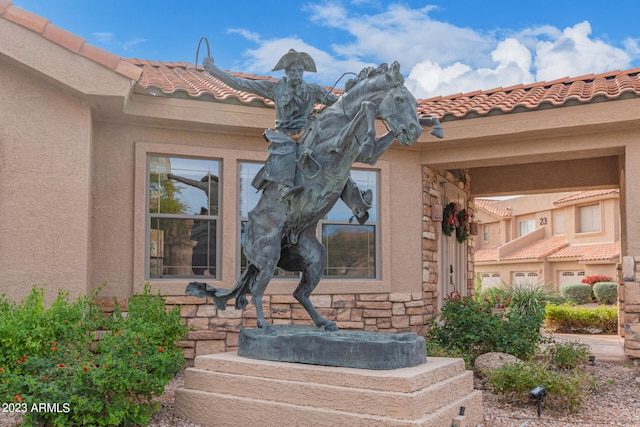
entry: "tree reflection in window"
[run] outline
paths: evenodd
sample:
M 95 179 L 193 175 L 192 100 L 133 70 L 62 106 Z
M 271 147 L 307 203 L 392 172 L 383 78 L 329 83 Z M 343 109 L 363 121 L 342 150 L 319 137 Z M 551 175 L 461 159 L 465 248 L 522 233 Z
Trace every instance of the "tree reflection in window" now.
M 151 154 L 148 158 L 148 170 L 149 242 L 148 246 L 149 260 L 148 276 L 152 278 L 193 276 L 202 275 L 217 277 L 218 220 L 219 200 L 218 196 L 219 176 L 219 161 L 215 160 L 157 156 Z

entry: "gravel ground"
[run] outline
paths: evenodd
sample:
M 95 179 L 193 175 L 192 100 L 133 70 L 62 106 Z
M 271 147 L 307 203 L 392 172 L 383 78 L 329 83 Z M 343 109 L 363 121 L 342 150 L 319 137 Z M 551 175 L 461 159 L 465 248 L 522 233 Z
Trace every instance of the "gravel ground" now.
M 538 418 L 535 402 L 523 405 L 513 405 L 488 391 L 483 391 L 484 417 L 483 427 L 555 427 L 614 426 L 635 427 L 640 426 L 640 370 L 631 364 L 596 362 L 595 366 L 586 366 L 587 370 L 597 379 L 598 390 L 587 397 L 576 413 L 569 415 L 555 412 L 548 408 L 544 408 L 540 418 Z M 161 410 L 152 417 L 149 427 L 206 427 L 173 415 L 174 403 L 173 392 L 183 384 L 184 376 L 181 371 L 166 388 L 166 393 L 157 399 L 161 404 Z M 16 427 L 20 420 L 15 414 L 11 415 L 0 413 L 0 427 Z
M 640 426 L 640 370 L 629 363 L 596 362 L 594 366 L 586 366 L 587 371 L 597 379 L 597 391 L 590 393 L 575 414 L 561 414 L 544 407 L 539 419 L 537 415 L 537 408 L 533 400 L 528 404 L 519 406 L 510 404 L 491 392 L 483 391 L 484 427 L 521 427 L 598 426 L 616 426 L 635 427 Z

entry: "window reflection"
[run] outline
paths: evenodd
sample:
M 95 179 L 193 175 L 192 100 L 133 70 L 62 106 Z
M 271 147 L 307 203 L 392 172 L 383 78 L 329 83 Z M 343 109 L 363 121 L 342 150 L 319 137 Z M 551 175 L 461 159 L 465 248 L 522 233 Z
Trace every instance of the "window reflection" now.
M 149 269 L 148 274 L 150 278 L 204 275 L 216 277 L 218 236 L 219 189 L 219 161 L 215 160 L 156 156 L 149 156 L 148 194 L 149 224 Z

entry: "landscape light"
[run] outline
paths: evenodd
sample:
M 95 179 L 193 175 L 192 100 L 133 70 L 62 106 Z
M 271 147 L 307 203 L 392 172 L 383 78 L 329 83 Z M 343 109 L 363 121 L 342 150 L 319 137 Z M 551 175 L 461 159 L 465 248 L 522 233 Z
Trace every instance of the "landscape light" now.
M 537 409 L 538 417 L 540 417 L 541 413 L 541 405 L 545 398 L 547 394 L 547 389 L 542 386 L 536 386 L 535 388 L 530 391 L 530 397 L 536 400 L 537 404 Z
M 589 362 L 591 366 L 595 365 L 595 357 L 594 355 L 590 355 L 589 358 Z

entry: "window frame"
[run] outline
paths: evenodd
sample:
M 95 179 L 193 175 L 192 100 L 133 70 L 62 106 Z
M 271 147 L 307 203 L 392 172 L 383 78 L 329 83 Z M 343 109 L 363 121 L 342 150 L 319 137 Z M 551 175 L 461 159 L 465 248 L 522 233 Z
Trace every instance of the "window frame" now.
M 584 235 L 585 234 L 595 234 L 602 233 L 604 230 L 602 218 L 603 218 L 602 205 L 601 201 L 595 203 L 587 204 L 576 206 L 575 213 L 576 211 L 576 219 L 575 223 L 576 229 L 576 234 Z M 592 209 L 595 212 L 597 212 L 598 218 L 597 229 L 583 230 L 583 210 L 588 208 Z
M 352 170 L 366 172 L 370 172 L 374 174 L 375 187 L 374 204 L 372 209 L 376 209 L 374 217 L 375 221 L 368 220 L 364 225 L 357 224 L 357 221 L 350 223 L 348 218 L 343 220 L 330 219 L 324 218 L 318 221 L 316 229 L 316 236 L 320 242 L 323 242 L 323 235 L 324 227 L 333 225 L 338 226 L 369 227 L 373 227 L 375 252 L 374 255 L 374 274 L 372 277 L 368 276 L 362 276 L 326 275 L 327 267 L 326 265 L 321 280 L 325 280 L 329 281 L 342 280 L 346 281 L 363 280 L 369 281 L 376 280 L 380 280 L 380 272 L 381 268 L 380 259 L 381 254 L 380 217 L 380 191 L 381 173 L 380 169 L 374 168 L 370 168 L 352 167 Z M 242 227 L 243 222 L 248 220 L 248 216 L 242 216 L 241 196 L 242 192 L 240 186 L 242 182 L 242 165 L 249 163 L 262 166 L 265 162 L 245 161 L 238 161 L 237 168 L 237 182 L 236 180 L 238 210 L 237 219 L 237 240 L 241 243 Z M 277 269 L 274 276 L 287 280 L 299 280 L 299 274 L 292 273 Z M 239 276 L 242 269 L 242 243 L 237 245 L 236 264 L 236 271 Z M 327 252 L 331 249 L 327 247 Z
M 238 162 L 266 162 L 267 155 L 262 137 L 255 137 L 255 149 L 241 150 L 234 148 L 227 148 L 213 147 L 207 140 L 200 143 L 163 142 L 143 140 L 134 141 L 135 161 L 134 159 L 133 223 L 130 229 L 133 233 L 132 292 L 142 293 L 147 282 L 153 291 L 168 295 L 184 296 L 184 291 L 190 279 L 145 279 L 145 273 L 148 269 L 146 247 L 146 173 L 146 154 L 191 157 L 216 158 L 222 161 L 221 179 L 223 186 L 219 189 L 221 230 L 220 235 L 220 262 L 221 274 L 218 279 L 206 281 L 211 286 L 231 289 L 238 277 L 236 271 L 237 252 L 239 245 L 237 241 L 237 218 L 238 210 L 236 193 L 238 172 Z M 388 212 L 391 201 L 391 168 L 388 160 L 381 159 L 373 166 L 357 163 L 357 169 L 371 169 L 379 171 L 379 204 L 380 214 L 379 221 L 380 251 L 379 258 L 379 279 L 355 280 L 322 280 L 314 291 L 315 295 L 326 294 L 337 295 L 359 293 L 365 294 L 386 293 L 391 292 L 392 288 L 391 280 L 392 262 L 391 250 L 394 244 L 391 233 L 391 217 Z M 274 277 L 264 294 L 270 295 L 290 295 L 299 281 Z M 231 147 L 244 142 L 249 136 L 244 135 L 225 135 L 226 143 Z
M 221 226 L 220 215 L 221 205 L 220 188 L 222 184 L 221 180 L 222 160 L 217 158 L 209 158 L 189 156 L 148 153 L 146 156 L 146 176 L 145 180 L 147 189 L 145 193 L 146 216 L 145 220 L 146 226 L 146 245 L 145 252 L 147 255 L 145 266 L 145 279 L 150 280 L 195 279 L 200 278 L 203 280 L 215 280 L 219 278 L 220 274 L 220 232 Z M 205 215 L 193 214 L 150 212 L 149 208 L 151 201 L 151 186 L 150 177 L 152 164 L 152 157 L 168 159 L 175 159 L 196 160 L 216 162 L 218 171 L 217 213 L 214 215 L 209 214 Z M 186 275 L 175 274 L 169 275 L 151 275 L 151 227 L 154 220 L 179 220 L 192 221 L 201 220 L 215 224 L 215 265 L 216 275 L 198 275 L 194 274 Z M 211 269 L 208 265 L 206 269 Z

